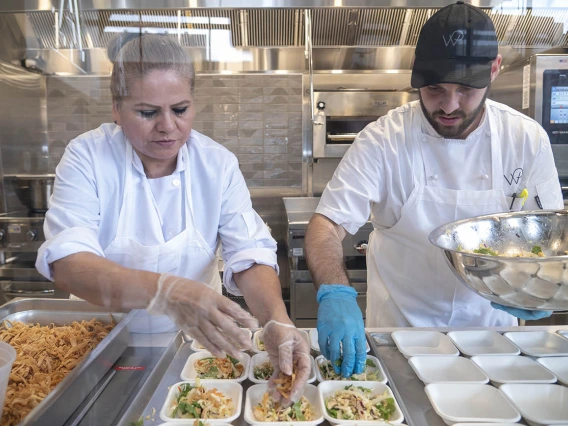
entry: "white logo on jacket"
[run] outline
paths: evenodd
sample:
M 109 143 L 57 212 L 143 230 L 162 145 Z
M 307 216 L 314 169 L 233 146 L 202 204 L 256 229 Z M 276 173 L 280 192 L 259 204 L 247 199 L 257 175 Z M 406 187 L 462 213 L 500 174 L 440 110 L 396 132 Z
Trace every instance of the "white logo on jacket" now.
M 464 39 L 465 37 L 464 33 L 460 30 L 457 30 L 450 34 L 448 40 L 443 34 L 443 39 L 446 47 L 450 46 L 449 45 L 450 43 L 453 47 L 454 46 L 460 41 Z

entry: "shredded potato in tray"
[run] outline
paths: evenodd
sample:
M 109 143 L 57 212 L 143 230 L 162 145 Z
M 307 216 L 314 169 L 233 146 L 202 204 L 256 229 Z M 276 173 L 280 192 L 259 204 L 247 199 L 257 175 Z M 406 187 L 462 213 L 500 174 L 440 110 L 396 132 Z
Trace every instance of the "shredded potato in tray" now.
M 74 322 L 68 326 L 56 326 L 52 324 L 48 326 L 30 325 L 19 322 L 12 323 L 5 321 L 0 332 L 0 340 L 10 344 L 16 350 L 17 355 L 10 374 L 1 422 L 1 426 L 10 426 L 19 424 L 47 395 L 85 356 L 92 349 L 111 331 L 116 323 L 107 324 L 93 319 L 89 321 Z
M 349 385 L 342 390 L 335 392 L 334 395 L 325 399 L 325 407 L 328 414 L 334 418 L 344 420 L 369 420 L 373 421 L 378 420 L 389 421 L 395 410 L 395 403 L 393 398 L 389 396 L 387 392 L 379 395 L 373 394 L 371 389 L 360 386 Z
M 177 398 L 172 401 L 171 414 L 171 418 L 204 419 L 221 419 L 230 417 L 233 413 L 234 405 L 233 400 L 222 393 L 215 388 L 207 390 L 202 386 L 193 386 L 188 383 L 183 383 L 177 387 L 180 392 Z
M 227 357 L 223 358 L 208 357 L 196 360 L 194 364 L 195 369 L 199 378 L 206 379 L 235 379 L 241 377 L 244 371 L 244 366 L 236 359 L 227 354 Z
M 264 393 L 263 397 L 259 404 L 253 408 L 253 414 L 258 421 L 265 422 L 288 421 L 310 421 L 316 417 L 312 406 L 306 398 L 302 396 L 299 401 L 289 407 L 285 408 L 277 402 L 273 401 L 272 397 L 268 393 Z
M 284 398 L 289 399 L 292 389 L 297 373 L 297 365 L 295 362 L 293 366 L 293 371 L 291 376 L 286 375 L 282 372 L 279 372 L 278 377 L 274 380 L 275 388 Z

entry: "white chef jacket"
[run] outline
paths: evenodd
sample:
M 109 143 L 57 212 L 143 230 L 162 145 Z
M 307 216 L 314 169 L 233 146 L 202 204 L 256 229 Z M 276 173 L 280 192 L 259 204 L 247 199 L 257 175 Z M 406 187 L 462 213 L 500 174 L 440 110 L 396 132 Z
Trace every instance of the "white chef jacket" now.
M 464 140 L 445 139 L 438 135 L 423 116 L 419 101 L 412 102 L 390 112 L 365 128 L 345 155 L 323 193 L 316 212 L 326 216 L 353 234 L 371 217 L 375 232 L 392 228 L 399 220 L 405 204 L 414 188 L 413 160 L 417 158 L 424 163 L 424 173 L 427 186 L 456 190 L 485 191 L 491 189 L 493 180 L 491 162 L 491 136 L 488 117 L 492 116 L 494 125 L 491 130 L 500 143 L 503 173 L 502 187 L 508 202 L 513 200 L 512 196 L 527 187 L 529 197 L 524 206 L 525 210 L 539 208 L 534 196 L 539 196 L 542 208 L 563 209 L 562 195 L 549 141 L 545 131 L 535 121 L 504 105 L 487 100 L 484 116 L 479 126 Z M 421 140 L 423 144 L 420 151 L 413 150 L 412 138 L 420 134 L 425 135 Z M 411 120 L 417 113 L 420 117 L 421 129 L 412 128 Z M 369 252 L 367 258 L 372 259 L 378 254 Z
M 36 265 L 38 271 L 48 279 L 53 279 L 49 265 L 57 260 L 78 252 L 91 252 L 104 258 L 104 250 L 116 236 L 124 189 L 126 141 L 120 127 L 113 124 L 103 124 L 98 128 L 81 135 L 70 142 L 56 170 L 55 187 L 45 219 L 44 228 L 46 239 L 39 250 Z M 263 221 L 253 209 L 249 192 L 234 155 L 224 147 L 193 129 L 187 144 L 192 199 L 196 226 L 214 253 L 220 236 L 222 244 L 222 256 L 225 262 L 224 271 L 224 283 L 228 291 L 236 295 L 241 294 L 232 278 L 233 274 L 247 269 L 255 263 L 271 266 L 278 272 L 276 257 L 276 244 Z M 148 180 L 160 218 L 165 242 L 182 232 L 183 217 L 182 198 L 184 182 L 181 173 L 186 171 L 179 151 L 176 169 L 172 175 Z M 161 243 L 150 239 L 144 231 L 146 224 L 140 223 L 136 235 L 137 242 L 143 245 L 153 245 Z M 135 170 L 143 179 L 147 179 L 140 159 L 135 153 L 132 162 Z M 141 184 L 135 191 L 144 191 Z

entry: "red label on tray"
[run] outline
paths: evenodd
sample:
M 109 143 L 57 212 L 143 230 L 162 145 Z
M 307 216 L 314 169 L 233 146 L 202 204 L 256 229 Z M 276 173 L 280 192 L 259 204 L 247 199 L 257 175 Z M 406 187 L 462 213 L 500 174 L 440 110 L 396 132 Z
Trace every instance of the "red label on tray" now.
M 145 370 L 145 367 L 143 366 L 117 366 L 113 368 L 117 371 L 136 370 Z

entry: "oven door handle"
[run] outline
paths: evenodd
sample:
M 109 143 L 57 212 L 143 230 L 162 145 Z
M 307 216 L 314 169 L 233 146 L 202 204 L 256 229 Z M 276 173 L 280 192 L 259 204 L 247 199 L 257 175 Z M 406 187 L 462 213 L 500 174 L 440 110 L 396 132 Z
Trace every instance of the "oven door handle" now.
M 1 286 L 1 290 L 4 294 L 9 295 L 17 296 L 28 295 L 49 295 L 55 293 L 55 289 L 45 288 L 38 290 L 33 290 L 15 289 L 13 286 L 15 282 L 11 280 L 0 280 Z M 16 281 L 16 283 L 25 285 L 29 286 L 40 285 L 45 284 L 45 282 L 25 281 Z
M 328 138 L 330 142 L 353 142 L 356 138 L 358 134 L 356 133 L 344 133 L 342 134 L 328 134 L 327 137 Z
M 56 290 L 50 289 L 48 289 L 33 291 L 20 290 L 12 289 L 8 289 L 4 290 L 4 293 L 8 295 L 19 295 L 17 296 L 26 295 L 41 295 L 54 294 Z

